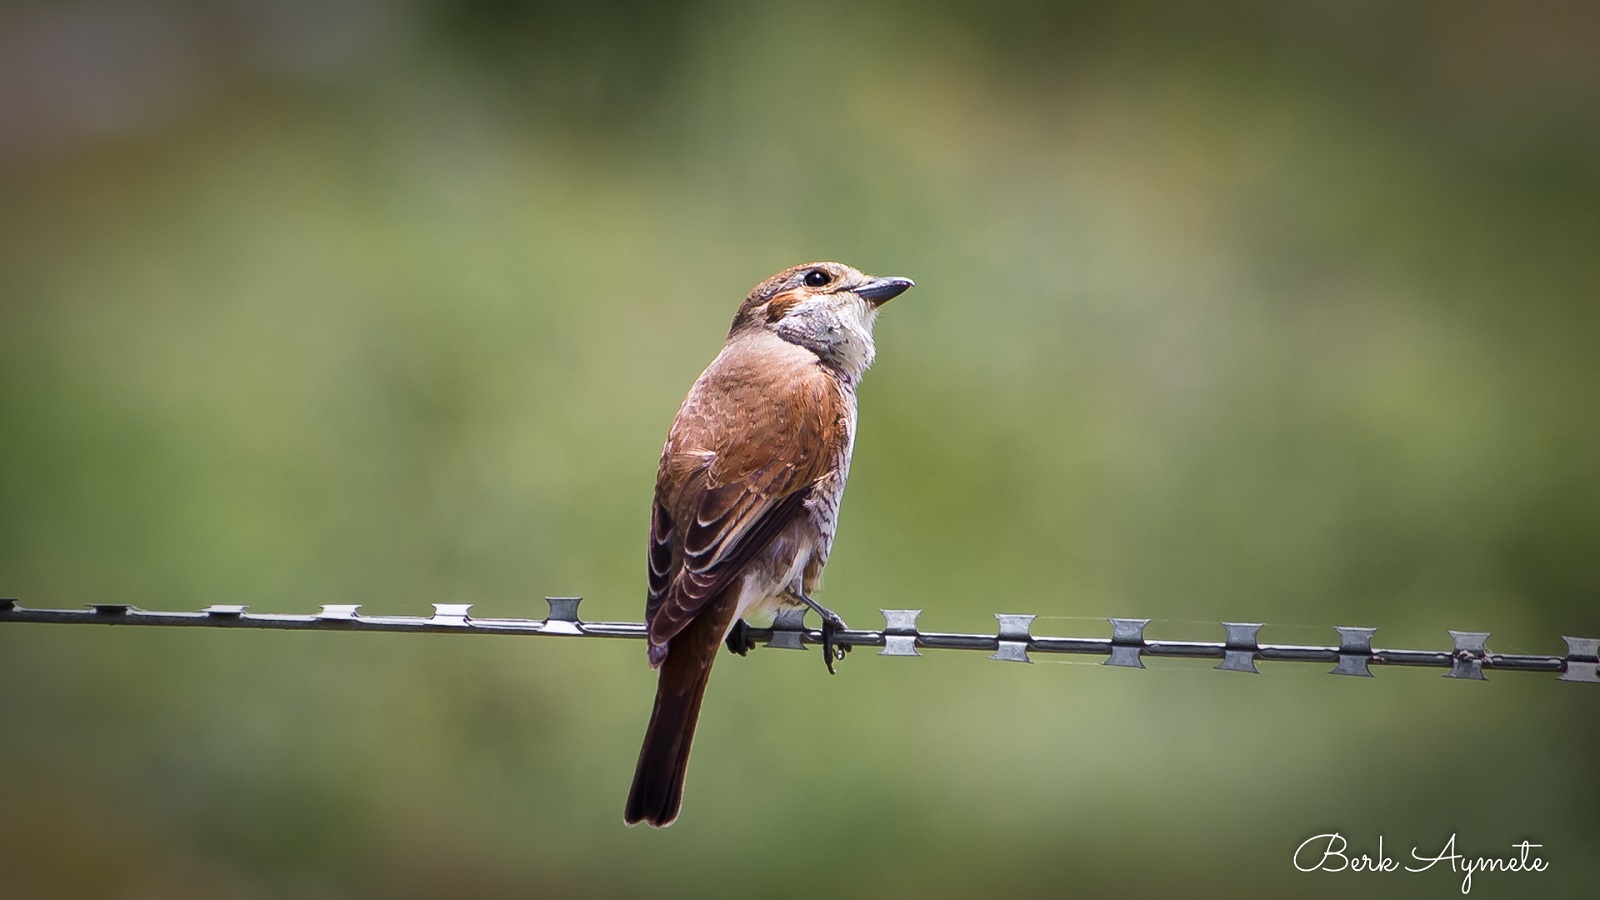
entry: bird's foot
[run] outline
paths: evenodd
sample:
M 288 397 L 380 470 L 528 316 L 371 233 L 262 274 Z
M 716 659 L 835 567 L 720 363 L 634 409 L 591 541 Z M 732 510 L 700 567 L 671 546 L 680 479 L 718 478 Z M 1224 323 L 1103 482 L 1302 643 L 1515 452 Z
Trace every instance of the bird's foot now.
M 824 661 L 830 675 L 835 674 L 834 661 L 842 661 L 845 656 L 851 649 L 851 645 L 843 645 L 835 644 L 835 637 L 838 632 L 847 630 L 847 626 L 843 619 L 833 612 L 823 609 L 822 614 L 822 629 Z
M 725 640 L 725 644 L 730 651 L 743 657 L 756 646 L 756 642 L 750 635 L 750 628 L 744 619 L 737 619 Z
M 834 644 L 835 637 L 838 632 L 848 630 L 848 626 L 840 616 L 822 605 L 797 588 L 792 588 L 787 592 L 818 614 L 822 620 L 822 630 L 824 657 L 825 664 L 830 674 L 835 674 L 834 663 L 842 660 L 847 652 L 851 649 L 851 645 Z

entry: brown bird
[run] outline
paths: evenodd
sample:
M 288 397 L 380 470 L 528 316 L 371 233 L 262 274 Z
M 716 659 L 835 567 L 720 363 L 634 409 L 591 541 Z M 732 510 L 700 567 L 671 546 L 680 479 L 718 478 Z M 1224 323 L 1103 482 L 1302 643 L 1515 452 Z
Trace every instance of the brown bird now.
M 851 458 L 856 421 L 856 385 L 874 358 L 872 327 L 880 306 L 914 285 L 909 278 L 875 278 L 836 262 L 818 262 L 784 270 L 757 285 L 738 308 L 723 349 L 694 383 L 671 426 L 659 465 L 651 517 L 646 614 L 649 664 L 660 669 L 657 693 L 625 810 L 625 822 L 664 827 L 678 818 L 690 746 L 712 665 L 721 644 L 742 655 L 753 646 L 747 628 L 768 626 L 780 608 L 808 606 L 823 618 L 824 658 L 830 672 L 843 653 L 832 641 L 845 622 L 810 598 L 828 557 Z

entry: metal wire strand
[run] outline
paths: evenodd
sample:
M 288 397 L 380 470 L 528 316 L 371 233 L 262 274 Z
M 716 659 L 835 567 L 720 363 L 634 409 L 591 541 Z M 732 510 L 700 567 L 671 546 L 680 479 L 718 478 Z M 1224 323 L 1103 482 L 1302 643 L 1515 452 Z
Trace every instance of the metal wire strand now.
M 834 635 L 836 645 L 880 647 L 879 656 L 919 657 L 922 650 L 972 650 L 988 652 L 991 660 L 1028 663 L 1032 653 L 1104 656 L 1103 665 L 1143 669 L 1145 657 L 1219 659 L 1218 670 L 1258 674 L 1257 661 L 1334 664 L 1329 674 L 1370 677 L 1373 664 L 1443 668 L 1447 678 L 1484 680 L 1486 670 L 1556 673 L 1561 681 L 1600 684 L 1600 638 L 1562 637 L 1568 649 L 1564 656 L 1494 653 L 1487 648 L 1488 632 L 1450 631 L 1451 650 L 1376 649 L 1372 643 L 1374 628 L 1336 626 L 1338 645 L 1261 644 L 1262 623 L 1220 622 L 1225 637 L 1220 641 L 1184 641 L 1149 639 L 1144 634 L 1150 619 L 1109 618 L 1110 637 L 1063 637 L 1032 634 L 1033 615 L 998 614 L 995 634 L 922 631 L 916 624 L 922 610 L 885 609 L 882 630 L 846 630 Z M 40 609 L 24 607 L 16 599 L 0 599 L 0 623 L 86 624 L 336 631 L 525 635 L 640 639 L 646 635 L 643 623 L 586 621 L 579 618 L 579 597 L 546 597 L 550 612 L 545 619 L 474 618 L 469 604 L 433 604 L 433 616 L 362 616 L 359 605 L 327 604 L 314 614 L 254 613 L 242 605 L 217 604 L 195 612 L 151 611 L 127 604 L 97 603 L 81 609 Z M 822 643 L 822 631 L 804 626 L 804 608 L 781 613 L 771 628 L 751 629 L 750 638 L 771 648 L 799 650 Z

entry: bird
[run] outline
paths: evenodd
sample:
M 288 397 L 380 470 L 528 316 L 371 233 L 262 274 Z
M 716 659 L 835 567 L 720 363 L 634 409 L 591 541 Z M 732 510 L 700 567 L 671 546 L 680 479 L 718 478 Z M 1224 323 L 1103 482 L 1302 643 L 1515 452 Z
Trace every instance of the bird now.
M 856 387 L 876 356 L 872 330 L 880 307 L 915 284 L 909 277 L 872 277 L 839 262 L 815 262 L 787 268 L 759 283 L 739 305 L 722 349 L 695 381 L 671 425 L 659 463 L 649 526 L 646 613 L 647 660 L 659 672 L 657 690 L 625 809 L 624 823 L 666 827 L 678 819 L 690 748 L 713 662 L 722 645 L 741 656 L 754 646 L 749 628 L 768 626 L 782 608 L 810 607 L 822 618 L 823 656 L 830 675 L 847 648 L 834 645 L 844 619 L 811 599 L 832 546 L 840 503 L 849 471 L 857 421 Z

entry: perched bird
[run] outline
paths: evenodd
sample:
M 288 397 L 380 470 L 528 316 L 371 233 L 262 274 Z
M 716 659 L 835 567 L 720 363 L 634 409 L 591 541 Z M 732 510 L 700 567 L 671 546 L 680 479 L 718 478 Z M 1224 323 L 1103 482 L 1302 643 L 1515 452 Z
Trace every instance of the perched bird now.
M 749 626 L 766 627 L 782 607 L 809 606 L 823 618 L 824 658 L 830 672 L 843 653 L 832 641 L 845 622 L 810 598 L 828 558 L 851 457 L 856 421 L 856 386 L 875 356 L 872 327 L 880 306 L 914 285 L 910 278 L 875 278 L 834 261 L 787 268 L 757 285 L 739 307 L 722 350 L 695 382 L 672 423 L 660 460 L 651 515 L 646 614 L 649 664 L 660 671 L 656 696 L 625 811 L 626 823 L 668 826 L 678 817 L 690 747 L 712 664 L 721 644 L 742 655 L 754 645 L 747 636 Z

